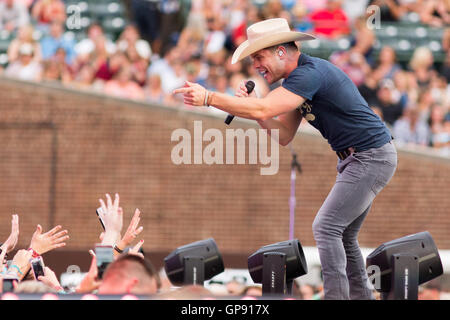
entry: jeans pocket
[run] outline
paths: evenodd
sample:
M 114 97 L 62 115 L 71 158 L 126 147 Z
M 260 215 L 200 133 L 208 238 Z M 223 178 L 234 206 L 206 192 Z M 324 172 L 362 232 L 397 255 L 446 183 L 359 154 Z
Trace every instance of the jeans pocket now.
M 378 168 L 378 173 L 371 188 L 375 195 L 376 195 L 387 185 L 394 174 L 394 173 L 396 169 L 396 162 L 393 162 L 393 159 L 388 160 L 384 160 L 383 165 Z
M 376 195 L 388 184 L 383 181 L 383 180 L 378 177 L 375 180 L 375 181 L 371 188 L 375 195 Z
M 384 161 L 384 164 L 392 167 L 396 167 L 397 165 L 397 153 L 389 153 L 391 154 L 387 154 L 387 156 Z

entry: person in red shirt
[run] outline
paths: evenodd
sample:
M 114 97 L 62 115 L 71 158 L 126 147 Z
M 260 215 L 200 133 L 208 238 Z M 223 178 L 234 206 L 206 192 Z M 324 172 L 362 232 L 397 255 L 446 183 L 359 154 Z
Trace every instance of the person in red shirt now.
M 349 24 L 349 20 L 344 10 L 341 8 L 342 2 L 341 0 L 328 0 L 325 8 L 315 11 L 310 14 L 310 19 L 314 26 L 314 33 L 318 36 L 323 36 L 329 38 L 336 38 L 345 35 L 349 34 L 350 30 Z

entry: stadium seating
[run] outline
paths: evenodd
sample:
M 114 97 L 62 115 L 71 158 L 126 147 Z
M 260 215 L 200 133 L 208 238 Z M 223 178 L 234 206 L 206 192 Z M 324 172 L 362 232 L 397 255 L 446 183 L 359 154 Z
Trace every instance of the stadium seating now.
M 442 47 L 443 28 L 434 28 L 421 24 L 416 13 L 409 13 L 405 19 L 398 22 L 382 22 L 379 28 L 374 29 L 377 40 L 374 46 L 373 55 L 374 61 L 377 57 L 382 47 L 387 45 L 393 47 L 397 54 L 397 58 L 400 63 L 404 65 L 409 61 L 415 49 L 420 46 L 426 46 L 432 50 L 436 64 L 442 63 L 445 59 L 445 53 Z M 345 40 L 350 41 L 351 37 L 334 41 L 323 39 L 317 41 L 305 42 L 302 46 L 303 50 L 307 53 L 327 59 L 334 50 L 344 50 L 349 48 L 345 45 Z
M 78 41 L 86 37 L 86 33 L 87 29 L 92 22 L 98 22 L 104 28 L 106 36 L 112 40 L 116 40 L 128 22 L 125 6 L 120 0 L 64 0 L 66 7 L 67 16 L 66 31 L 65 36 L 74 38 Z M 15 34 L 11 34 L 4 30 L 0 30 L 0 66 L 6 66 L 8 62 L 7 51 L 10 42 L 15 38 Z M 35 32 L 34 37 L 37 41 L 43 36 L 41 32 Z
M 427 46 L 432 50 L 436 63 L 443 63 L 445 56 L 441 42 L 444 30 L 440 28 L 432 28 L 421 24 L 417 14 L 411 12 L 404 20 L 394 23 L 382 22 L 380 29 L 374 29 L 377 38 L 372 55 L 375 60 L 383 46 L 387 45 L 392 46 L 397 53 L 397 58 L 399 62 L 405 65 L 410 59 L 416 47 Z M 128 22 L 127 14 L 124 3 L 119 0 L 65 0 L 68 18 L 66 27 L 67 36 L 74 37 L 78 40 L 86 37 L 86 30 L 93 21 L 101 24 L 107 37 L 112 40 L 116 40 Z M 352 36 L 334 40 L 321 39 L 302 43 L 302 51 L 326 59 L 336 50 L 346 50 L 350 48 Z M 6 65 L 7 61 L 6 53 L 9 43 L 15 36 L 5 31 L 0 31 L 0 65 Z M 265 0 L 253 0 L 253 2 L 264 4 Z M 37 33 L 35 38 L 39 40 L 42 35 Z M 73 19 L 79 17 L 74 27 Z

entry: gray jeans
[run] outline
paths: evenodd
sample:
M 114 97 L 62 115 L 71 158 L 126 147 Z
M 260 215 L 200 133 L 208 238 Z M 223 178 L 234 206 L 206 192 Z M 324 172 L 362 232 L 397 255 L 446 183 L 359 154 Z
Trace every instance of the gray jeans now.
M 365 262 L 361 253 L 357 239 L 358 233 L 375 197 L 391 179 L 397 166 L 397 153 L 394 144 L 390 142 L 379 148 L 373 148 L 365 151 L 353 153 L 344 160 L 338 160 L 336 182 L 316 216 L 313 225 L 313 232 L 319 252 L 322 270 L 325 299 L 373 299 L 373 295 L 367 284 L 368 277 L 365 268 Z

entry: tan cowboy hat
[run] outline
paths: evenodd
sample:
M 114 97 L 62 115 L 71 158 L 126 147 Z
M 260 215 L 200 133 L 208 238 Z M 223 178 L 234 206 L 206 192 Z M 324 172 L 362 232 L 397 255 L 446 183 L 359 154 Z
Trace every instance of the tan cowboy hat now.
M 232 58 L 231 65 L 250 55 L 262 49 L 270 47 L 279 44 L 295 41 L 303 41 L 316 39 L 315 37 L 306 33 L 291 31 L 286 19 L 282 18 L 274 18 L 255 23 L 247 28 L 247 36 L 248 40 L 244 41 L 235 51 Z

